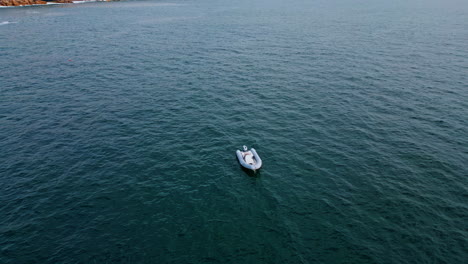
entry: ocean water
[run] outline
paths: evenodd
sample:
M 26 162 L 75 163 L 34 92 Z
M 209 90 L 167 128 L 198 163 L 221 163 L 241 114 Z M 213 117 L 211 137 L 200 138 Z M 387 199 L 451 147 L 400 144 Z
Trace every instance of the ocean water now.
M 293 1 L 163 0 L 56 5 L 0 9 L 0 263 L 413 263 L 466 263 L 468 256 L 468 1 L 400 0 L 298 0 Z M 234 152 L 244 144 L 257 150 L 265 165 L 257 174 L 240 168 Z

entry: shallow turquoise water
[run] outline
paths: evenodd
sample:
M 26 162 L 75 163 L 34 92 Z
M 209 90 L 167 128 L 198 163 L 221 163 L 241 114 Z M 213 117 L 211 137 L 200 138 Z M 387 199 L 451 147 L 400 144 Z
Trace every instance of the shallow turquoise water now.
M 468 46 L 468 4 L 463 1 L 324 1 L 187 1 L 135 1 L 0 9 L 0 263 L 462 263 L 468 259 Z M 235 151 L 244 144 L 257 148 L 265 167 L 257 174 L 245 173 L 236 162 Z

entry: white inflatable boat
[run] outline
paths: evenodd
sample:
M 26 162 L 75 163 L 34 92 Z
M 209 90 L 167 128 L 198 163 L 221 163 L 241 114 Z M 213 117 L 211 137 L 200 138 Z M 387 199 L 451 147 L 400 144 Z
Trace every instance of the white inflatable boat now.
M 243 149 L 244 151 L 237 150 L 236 153 L 238 159 L 240 164 L 244 167 L 248 169 L 254 170 L 254 171 L 261 168 L 262 164 L 262 160 L 261 159 L 254 148 L 251 148 L 249 151 L 245 145 L 244 144 Z

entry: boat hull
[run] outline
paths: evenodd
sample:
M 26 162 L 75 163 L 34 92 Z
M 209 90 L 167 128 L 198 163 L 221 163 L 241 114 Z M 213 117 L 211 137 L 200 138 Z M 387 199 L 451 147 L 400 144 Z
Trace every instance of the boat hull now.
M 236 155 L 240 164 L 242 166 L 247 169 L 254 170 L 260 169 L 262 165 L 262 161 L 261 159 L 254 148 L 249 149 L 252 153 L 255 160 L 255 164 L 248 164 L 244 159 L 241 151 L 239 150 L 236 151 Z

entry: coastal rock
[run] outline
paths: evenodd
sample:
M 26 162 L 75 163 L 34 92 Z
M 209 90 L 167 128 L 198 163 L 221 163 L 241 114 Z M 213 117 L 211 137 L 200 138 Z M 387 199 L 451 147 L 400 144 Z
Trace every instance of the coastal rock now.
M 73 3 L 74 0 L 56 0 L 52 1 L 48 0 L 49 1 L 37 0 L 0 0 L 0 6 L 18 6 L 37 5 L 43 5 L 48 3 L 46 2 L 57 3 Z M 121 1 L 119 0 L 95 0 L 98 1 L 109 1 L 107 2 L 116 1 Z M 87 0 L 80 0 L 82 1 L 86 2 Z M 77 1 L 81 1 L 79 0 L 77 0 Z
M 47 2 L 40 0 L 0 0 L 0 6 L 16 6 L 31 5 L 35 5 L 46 4 Z

